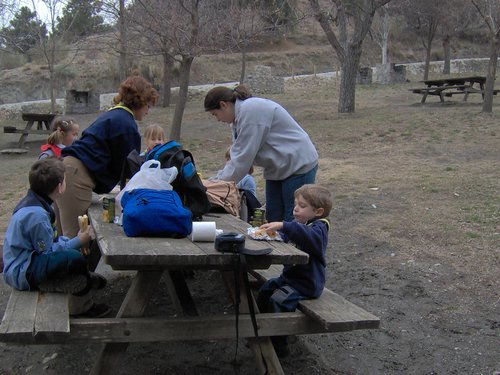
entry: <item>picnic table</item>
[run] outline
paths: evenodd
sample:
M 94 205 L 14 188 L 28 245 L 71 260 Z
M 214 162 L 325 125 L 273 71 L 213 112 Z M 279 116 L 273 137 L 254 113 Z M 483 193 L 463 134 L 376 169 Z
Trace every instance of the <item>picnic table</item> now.
M 425 87 L 409 89 L 414 93 L 422 95 L 421 103 L 424 103 L 429 95 L 439 96 L 441 102 L 444 102 L 444 96 L 451 97 L 454 95 L 464 95 L 464 101 L 466 101 L 470 93 L 480 93 L 484 101 L 484 87 L 486 80 L 486 76 L 471 76 L 469 77 L 451 77 L 439 79 L 424 80 Z M 494 90 L 492 94 L 496 95 L 500 90 Z
M 251 292 L 249 301 L 245 287 L 239 288 L 240 301 L 239 316 L 222 312 L 217 315 L 204 316 L 199 313 L 184 276 L 186 270 L 199 270 L 203 272 L 221 272 L 226 287 L 232 300 L 238 300 L 234 282 L 238 274 L 234 272 L 235 254 L 217 252 L 213 242 L 192 242 L 187 238 L 178 239 L 166 238 L 126 237 L 120 225 L 102 222 L 102 206 L 93 203 L 88 212 L 104 261 L 114 270 L 131 270 L 136 272 L 115 318 L 98 319 L 70 319 L 67 315 L 67 303 L 62 294 L 13 291 L 0 327 L 0 341 L 34 344 L 84 342 L 98 342 L 103 344 L 92 370 L 92 374 L 108 374 L 115 371 L 129 344 L 133 342 L 154 342 L 163 341 L 235 339 L 235 323 L 238 318 L 238 334 L 240 338 L 246 338 L 256 360 L 257 372 L 261 374 L 283 374 L 283 370 L 268 336 L 310 334 L 378 328 L 380 319 L 326 288 L 320 299 L 303 301 L 296 312 L 275 314 L 259 313 Z M 247 257 L 246 268 L 249 274 L 257 275 L 256 283 L 265 280 L 267 270 L 286 264 L 305 264 L 308 260 L 308 255 L 291 245 L 276 241 L 266 242 L 246 239 L 246 248 L 258 250 L 267 247 L 272 247 L 274 251 L 267 255 Z M 166 280 L 168 293 L 173 303 L 175 315 L 171 317 L 144 317 L 145 310 L 162 277 Z M 216 221 L 217 228 L 229 232 L 246 233 L 247 223 L 228 214 L 204 215 L 205 221 Z M 258 329 L 258 338 L 255 333 L 248 302 L 252 301 L 257 313 L 255 317 Z M 244 276 L 240 271 L 239 278 Z
M 22 148 L 29 134 L 42 134 L 51 135 L 51 123 L 57 114 L 37 113 L 22 113 L 22 119 L 27 122 L 25 128 L 18 128 L 14 126 L 4 126 L 4 133 L 16 133 L 21 134 L 20 138 L 18 142 L 18 147 Z M 35 123 L 36 123 L 36 127 L 34 128 Z

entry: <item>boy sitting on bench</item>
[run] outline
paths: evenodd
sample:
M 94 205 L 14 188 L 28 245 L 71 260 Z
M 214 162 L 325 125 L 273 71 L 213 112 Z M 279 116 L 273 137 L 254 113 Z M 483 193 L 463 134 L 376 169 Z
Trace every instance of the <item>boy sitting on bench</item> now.
M 18 290 L 38 290 L 48 292 L 70 293 L 69 306 L 70 315 L 83 317 L 96 318 L 108 315 L 112 311 L 106 304 L 94 304 L 90 289 L 103 289 L 107 280 L 102 276 L 88 271 L 87 261 L 78 249 L 88 244 L 91 239 L 90 227 L 80 232 L 72 239 L 62 236 L 58 237 L 55 228 L 55 214 L 50 204 L 64 193 L 66 187 L 65 180 L 65 167 L 60 159 L 52 157 L 39 160 L 33 164 L 29 173 L 30 188 L 27 194 L 16 206 L 7 228 L 3 247 L 4 279 L 7 284 Z
M 290 222 L 274 222 L 263 224 L 260 228 L 270 232 L 279 231 L 285 241 L 291 241 L 299 249 L 309 254 L 309 264 L 285 266 L 282 273 L 279 277 L 270 279 L 261 286 L 257 299 L 257 303 L 260 312 L 294 312 L 300 300 L 308 298 L 319 298 L 325 286 L 326 250 L 328 240 L 329 222 L 326 218 L 329 214 L 332 207 L 331 193 L 325 188 L 315 184 L 306 184 L 295 191 L 294 221 Z M 284 357 L 289 354 L 287 345 L 286 336 L 276 336 L 271 338 L 278 357 Z

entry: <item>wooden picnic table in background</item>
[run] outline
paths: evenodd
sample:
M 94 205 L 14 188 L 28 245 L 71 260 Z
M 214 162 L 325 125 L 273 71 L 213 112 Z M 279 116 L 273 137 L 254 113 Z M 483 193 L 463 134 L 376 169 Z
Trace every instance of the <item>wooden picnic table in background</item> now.
M 486 80 L 486 76 L 470 76 L 468 77 L 450 77 L 439 79 L 433 79 L 422 81 L 427 87 L 415 88 L 409 90 L 415 93 L 422 95 L 421 103 L 425 103 L 428 95 L 432 95 L 439 96 L 441 102 L 444 102 L 444 96 L 450 97 L 454 95 L 461 94 L 465 95 L 463 101 L 467 101 L 469 94 L 480 93 L 484 101 L 484 87 Z M 496 95 L 500 90 L 494 90 L 492 94 Z
M 22 119 L 27 122 L 25 128 L 18 128 L 14 126 L 4 126 L 4 133 L 16 133 L 21 134 L 20 138 L 18 142 L 18 147 L 22 148 L 29 134 L 43 134 L 50 135 L 51 131 L 50 127 L 52 122 L 56 115 L 57 114 L 37 113 L 22 113 Z M 36 128 L 33 128 L 35 124 L 36 122 Z

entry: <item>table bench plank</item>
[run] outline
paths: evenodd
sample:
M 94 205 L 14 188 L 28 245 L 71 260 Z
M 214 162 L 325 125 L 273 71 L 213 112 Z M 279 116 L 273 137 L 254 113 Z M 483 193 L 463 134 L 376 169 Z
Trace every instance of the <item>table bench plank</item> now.
M 40 293 L 38 295 L 38 302 L 34 328 L 35 338 L 37 341 L 41 340 L 50 342 L 57 341 L 61 339 L 66 339 L 70 332 L 69 313 L 69 295 L 62 293 Z
M 36 291 L 20 291 L 12 289 L 0 328 L 0 341 L 28 343 L 60 341 L 66 339 L 70 332 L 68 304 L 68 295 L 57 293 L 43 293 Z
M 16 342 L 18 338 L 20 341 L 29 340 L 33 337 L 34 324 L 36 313 L 36 307 L 38 299 L 38 292 L 31 292 L 27 291 L 23 292 L 15 290 L 12 290 L 0 327 L 0 337 L 2 340 L 7 337 L 12 337 Z
M 307 315 L 319 322 L 326 332 L 340 332 L 363 329 L 377 329 L 380 325 L 380 319 L 374 315 L 347 300 L 341 296 L 326 288 L 325 288 L 320 298 L 316 299 L 306 299 L 299 302 L 298 309 Z M 273 265 L 268 270 L 254 270 L 249 272 L 262 283 L 273 277 L 277 277 L 281 274 L 282 266 Z

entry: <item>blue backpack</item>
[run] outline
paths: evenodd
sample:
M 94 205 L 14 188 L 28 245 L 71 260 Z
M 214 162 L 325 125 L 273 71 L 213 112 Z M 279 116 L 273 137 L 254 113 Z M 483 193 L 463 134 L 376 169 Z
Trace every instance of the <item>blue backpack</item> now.
M 181 144 L 175 141 L 171 141 L 156 146 L 146 154 L 146 160 L 159 160 L 162 168 L 169 168 L 175 166 L 178 170 L 178 174 L 176 178 L 172 183 L 173 190 L 177 192 L 184 206 L 192 212 L 193 218 L 195 220 L 201 219 L 202 215 L 208 212 L 211 206 L 208 199 L 205 188 L 197 172 L 193 156 L 189 151 L 183 149 Z
M 192 216 L 190 211 L 184 207 L 178 195 L 175 191 L 171 190 L 136 189 L 125 192 L 121 201 L 123 209 L 122 223 L 125 234 L 130 237 L 145 236 L 155 236 L 180 238 L 185 237 L 192 232 Z

